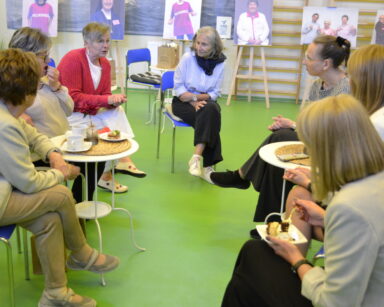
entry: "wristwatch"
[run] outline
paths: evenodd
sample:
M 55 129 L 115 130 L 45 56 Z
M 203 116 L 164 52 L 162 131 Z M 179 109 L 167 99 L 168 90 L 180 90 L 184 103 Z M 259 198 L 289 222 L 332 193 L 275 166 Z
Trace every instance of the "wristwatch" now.
M 198 100 L 197 95 L 193 95 L 192 97 L 192 101 L 195 102 L 199 101 Z
M 293 273 L 297 274 L 297 272 L 300 266 L 304 264 L 307 264 L 311 266 L 312 268 L 313 266 L 313 264 L 306 259 L 302 259 L 298 261 L 293 265 L 292 264 L 291 269 Z

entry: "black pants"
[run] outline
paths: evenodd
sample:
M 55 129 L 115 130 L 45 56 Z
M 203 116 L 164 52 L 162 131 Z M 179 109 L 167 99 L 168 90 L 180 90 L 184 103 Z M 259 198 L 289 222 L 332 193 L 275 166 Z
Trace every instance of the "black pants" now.
M 88 200 L 92 200 L 93 198 L 93 194 L 96 187 L 95 186 L 95 163 L 88 163 L 88 187 L 87 185 L 88 193 Z M 72 192 L 75 199 L 77 203 L 82 201 L 84 200 L 82 196 L 82 181 L 81 176 L 78 176 L 74 181 L 72 188 Z M 98 163 L 97 174 L 97 178 L 99 179 L 104 170 L 105 164 L 105 162 L 100 162 Z M 80 167 L 80 172 L 85 175 L 85 163 L 75 162 L 77 163 L 72 163 L 75 165 L 79 167 Z
M 301 282 L 299 277 L 291 271 L 290 264 L 282 258 L 274 253 L 273 249 L 265 242 L 260 240 L 250 240 L 244 244 L 238 256 L 232 277 L 226 289 L 222 303 L 222 307 L 307 307 L 312 306 L 311 302 L 301 295 Z
M 256 222 L 264 221 L 265 217 L 272 212 L 280 212 L 281 202 L 284 170 L 271 165 L 260 158 L 259 153 L 259 149 L 263 146 L 272 143 L 283 141 L 298 141 L 297 133 L 291 129 L 279 129 L 269 135 L 255 152 L 241 168 L 242 173 L 247 180 L 251 181 L 254 187 L 259 193 L 259 197 L 255 213 L 254 220 Z M 287 180 L 284 198 L 285 201 L 289 192 L 292 188 L 293 184 Z
M 220 137 L 221 121 L 221 116 L 220 107 L 216 101 L 207 101 L 207 103 L 204 107 L 197 111 L 195 111 L 194 107 L 188 103 L 183 103 L 179 98 L 175 96 L 172 102 L 172 109 L 174 114 L 193 127 L 195 131 L 194 136 L 194 146 L 201 143 L 205 143 L 205 148 L 202 155 L 203 157 L 203 167 L 211 166 L 223 160 L 221 152 L 221 141 Z

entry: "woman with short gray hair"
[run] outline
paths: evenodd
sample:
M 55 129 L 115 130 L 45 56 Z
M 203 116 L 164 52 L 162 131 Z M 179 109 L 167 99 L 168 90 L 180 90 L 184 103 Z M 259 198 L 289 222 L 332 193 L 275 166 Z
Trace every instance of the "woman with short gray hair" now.
M 58 67 L 60 74 L 60 81 L 69 88 L 69 92 L 75 103 L 74 112 L 69 118 L 70 125 L 87 124 L 91 120 L 98 130 L 106 126 L 112 130 L 118 130 L 123 133 L 129 138 L 133 138 L 134 135 L 125 113 L 121 105 L 126 102 L 126 97 L 122 94 L 112 94 L 111 89 L 111 67 L 109 62 L 106 57 L 110 46 L 110 31 L 108 26 L 98 23 L 89 23 L 82 30 L 85 48 L 77 49 L 68 52 L 62 59 Z M 104 172 L 99 180 L 98 185 L 103 188 L 116 193 L 123 193 L 128 191 L 128 187 L 112 181 L 111 164 L 107 162 Z M 146 177 L 145 172 L 141 171 L 137 168 L 129 157 L 125 157 L 120 160 L 116 167 L 116 171 L 136 177 Z

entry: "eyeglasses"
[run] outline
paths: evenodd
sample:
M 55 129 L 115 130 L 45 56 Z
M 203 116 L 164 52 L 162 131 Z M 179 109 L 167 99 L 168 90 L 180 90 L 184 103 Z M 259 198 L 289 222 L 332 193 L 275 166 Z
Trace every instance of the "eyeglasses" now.
M 36 56 L 42 60 L 44 61 L 42 62 L 48 63 L 50 61 L 50 57 L 49 54 L 41 54 L 37 53 Z
M 311 62 L 318 61 L 322 61 L 322 59 L 314 59 L 310 57 L 309 57 L 307 53 L 305 53 L 305 58 L 303 58 L 307 61 Z

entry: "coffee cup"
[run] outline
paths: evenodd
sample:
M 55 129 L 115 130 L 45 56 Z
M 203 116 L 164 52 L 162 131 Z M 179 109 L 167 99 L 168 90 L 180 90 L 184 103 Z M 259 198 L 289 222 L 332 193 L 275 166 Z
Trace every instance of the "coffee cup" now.
M 84 137 L 82 138 L 86 138 L 86 131 L 88 127 L 87 125 L 83 124 L 78 124 L 80 125 L 75 125 L 71 127 L 72 135 L 80 135 Z
M 76 151 L 81 150 L 84 148 L 84 139 L 82 135 L 74 135 L 72 134 L 67 136 L 67 149 L 70 150 Z

